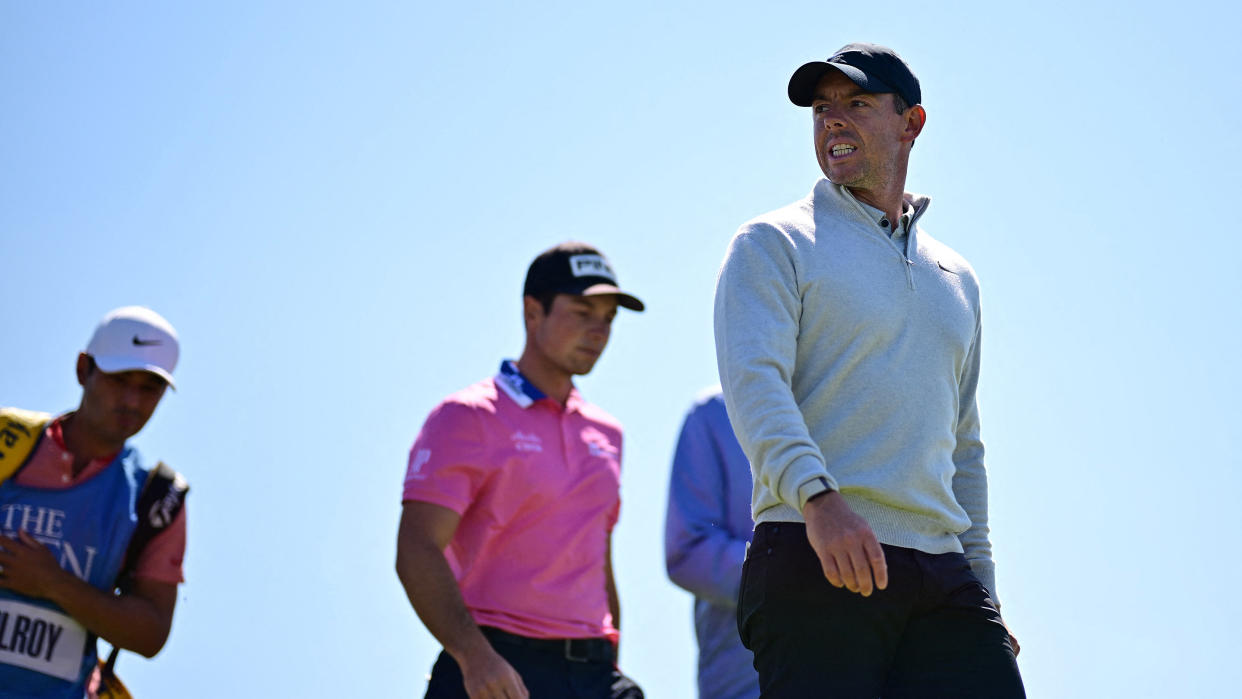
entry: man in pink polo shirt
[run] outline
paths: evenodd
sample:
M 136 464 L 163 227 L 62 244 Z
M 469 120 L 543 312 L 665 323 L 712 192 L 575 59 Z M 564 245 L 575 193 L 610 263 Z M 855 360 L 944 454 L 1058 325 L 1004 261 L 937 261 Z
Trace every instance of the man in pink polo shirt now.
M 528 268 L 524 291 L 525 347 L 518 361 L 504 361 L 498 374 L 446 397 L 429 415 L 411 450 L 405 480 L 396 569 L 416 613 L 444 648 L 432 669 L 427 698 L 514 699 L 605 699 L 611 695 L 619 631 L 619 606 L 611 563 L 610 534 L 618 518 L 622 430 L 617 420 L 579 396 L 571 378 L 589 373 L 606 346 L 618 306 L 641 312 L 644 304 L 619 288 L 610 264 L 598 250 L 581 243 L 564 243 L 541 253 Z

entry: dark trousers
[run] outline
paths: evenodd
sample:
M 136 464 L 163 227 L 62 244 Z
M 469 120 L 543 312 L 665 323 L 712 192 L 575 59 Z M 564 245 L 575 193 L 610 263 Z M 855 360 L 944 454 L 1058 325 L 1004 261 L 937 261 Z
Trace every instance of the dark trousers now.
M 805 525 L 797 523 L 764 523 L 757 526 L 744 566 L 738 606 L 738 627 L 744 645 L 754 652 L 762 699 L 858 699 L 920 697 L 1026 697 L 1010 641 L 995 606 L 961 554 L 929 554 L 911 549 L 884 545 L 889 577 L 888 587 L 867 597 L 831 586 L 825 578 L 818 558 L 807 540 Z
M 610 699 L 614 665 L 609 659 L 597 657 L 587 661 L 567 658 L 562 644 L 557 650 L 552 643 L 529 645 L 514 637 L 485 628 L 484 633 L 493 647 L 520 675 L 532 699 Z M 425 699 L 467 699 L 460 667 L 448 653 L 442 651 L 433 666 Z M 574 649 L 568 654 L 581 656 L 585 655 Z

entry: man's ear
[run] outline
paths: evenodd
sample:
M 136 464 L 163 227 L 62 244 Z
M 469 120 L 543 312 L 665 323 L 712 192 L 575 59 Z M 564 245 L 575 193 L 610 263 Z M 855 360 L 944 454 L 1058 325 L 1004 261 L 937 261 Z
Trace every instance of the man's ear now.
M 543 307 L 539 300 L 532 296 L 523 296 L 523 314 L 524 324 L 528 331 L 531 329 L 532 325 L 542 319 L 545 314 Z
M 920 105 L 914 105 L 907 109 L 904 115 L 906 123 L 901 140 L 904 142 L 912 142 L 921 134 L 926 122 L 926 110 Z
M 76 364 L 76 374 L 79 385 L 84 386 L 87 378 L 90 374 L 92 369 L 93 361 L 89 356 L 84 353 L 79 353 Z

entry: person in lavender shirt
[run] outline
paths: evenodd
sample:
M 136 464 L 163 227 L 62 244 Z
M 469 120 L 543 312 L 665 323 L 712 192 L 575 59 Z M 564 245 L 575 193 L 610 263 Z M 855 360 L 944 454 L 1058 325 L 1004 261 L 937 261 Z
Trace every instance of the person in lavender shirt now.
M 700 394 L 686 416 L 675 452 L 671 472 L 665 530 L 665 562 L 670 580 L 694 595 L 694 622 L 699 650 L 698 689 L 700 699 L 752 699 L 759 696 L 758 677 L 752 666 L 754 654 L 742 645 L 735 625 L 736 605 L 743 560 L 754 527 L 750 509 L 752 481 L 750 467 L 730 424 L 719 386 Z

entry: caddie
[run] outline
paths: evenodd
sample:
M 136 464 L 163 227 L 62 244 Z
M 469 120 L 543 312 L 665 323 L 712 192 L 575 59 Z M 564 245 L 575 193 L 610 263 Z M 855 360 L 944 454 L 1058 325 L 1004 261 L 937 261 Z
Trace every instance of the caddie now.
M 161 650 L 170 632 L 185 547 L 184 481 L 165 465 L 146 466 L 128 440 L 145 427 L 168 387 L 180 353 L 176 332 L 164 318 L 148 308 L 132 306 L 115 309 L 103 318 L 76 363 L 76 376 L 83 390 L 78 409 L 56 416 L 13 408 L 0 408 L 0 697 L 74 698 L 95 697 L 102 687 L 116 687 L 111 665 L 98 663 L 96 638 L 151 658 Z

